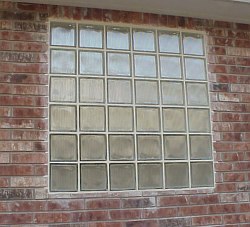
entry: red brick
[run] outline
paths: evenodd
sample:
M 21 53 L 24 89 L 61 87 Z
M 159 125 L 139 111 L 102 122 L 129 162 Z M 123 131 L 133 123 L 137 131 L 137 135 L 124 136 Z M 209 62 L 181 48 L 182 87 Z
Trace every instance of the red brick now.
M 155 199 L 154 197 L 146 198 L 148 197 L 140 198 L 134 197 L 136 198 L 130 198 L 122 199 L 122 207 L 125 208 L 138 208 L 153 207 L 157 204 L 155 204 Z
M 61 213 L 55 213 L 49 212 L 51 213 L 35 213 L 33 221 L 38 224 L 43 224 L 52 223 L 50 224 L 57 223 L 65 223 L 70 222 L 70 214 L 68 213 L 59 212 Z
M 32 166 L 22 165 L 0 165 L 0 176 L 24 176 L 33 175 L 33 168 Z
M 187 202 L 187 197 L 185 196 L 178 196 L 172 197 L 174 196 L 170 196 L 166 197 L 159 197 L 158 200 L 158 205 L 161 206 L 172 206 L 187 205 L 188 201 Z
M 218 214 L 229 213 L 233 213 L 237 212 L 238 206 L 237 204 L 219 204 L 215 205 L 209 205 L 208 208 L 209 214 Z
M 130 221 L 126 222 L 125 227 L 159 227 L 158 221 L 156 220 L 143 220 L 141 221 Z M 165 224 L 164 222 L 162 226 L 165 226 Z
M 47 176 L 48 174 L 48 166 L 46 165 L 34 165 L 33 167 L 34 171 L 34 175 L 37 176 Z
M 25 224 L 32 223 L 33 221 L 33 214 L 20 213 L 18 214 L 15 213 L 11 214 L 0 214 L 0 223 L 4 225 Z
M 33 140 L 37 141 L 42 140 L 47 140 L 47 132 L 43 131 L 20 131 L 16 130 L 12 132 L 12 138 L 15 140 Z
M 0 188 L 6 188 L 10 186 L 10 179 L 6 177 L 0 177 Z
M 139 219 L 141 214 L 140 210 L 133 209 L 127 210 L 129 209 L 126 209 L 122 210 L 110 210 L 109 213 L 111 219 L 113 220 L 132 219 Z
M 118 199 L 105 199 L 99 200 L 101 199 L 87 199 L 86 202 L 86 209 L 93 209 L 91 210 L 100 209 L 113 209 L 120 208 L 120 200 Z
M 11 132 L 6 130 L 0 130 L 0 140 L 10 140 L 11 138 Z
M 27 153 L 17 153 L 11 154 L 11 157 L 12 163 L 29 164 L 29 163 L 38 164 L 46 164 L 47 162 L 47 154 L 35 152 L 31 152 Z
M 216 195 L 198 195 L 190 196 L 188 199 L 189 203 L 192 204 L 200 205 L 207 204 L 214 204 L 219 203 L 219 196 L 215 194 Z
M 72 211 L 76 210 L 80 210 L 84 209 L 84 200 L 82 199 L 74 200 L 70 199 L 70 200 L 61 199 L 59 200 L 48 201 L 48 210 L 52 211 L 56 211 L 56 210 L 60 211 L 65 210 L 72 210 Z
M 21 212 L 30 211 L 28 212 L 35 211 L 42 211 L 46 210 L 47 206 L 47 202 L 45 201 L 14 201 L 16 202 L 11 202 L 10 205 L 9 205 L 12 212 Z
M 229 193 L 227 192 L 232 192 L 236 191 L 236 184 L 234 183 L 225 183 L 221 184 L 217 184 L 216 187 L 216 192 L 221 193 L 225 192 Z
M 218 225 L 222 224 L 222 216 L 216 216 L 212 215 L 214 216 L 207 216 L 193 217 L 192 220 L 193 226 L 198 226 L 213 225 L 220 224 Z
M 13 50 L 17 51 L 30 52 L 28 51 L 37 52 L 43 53 L 47 51 L 48 47 L 45 43 L 35 42 L 12 42 L 12 46 Z
M 22 3 L 17 3 L 17 7 L 19 10 L 32 11 L 43 11 L 48 9 L 48 6 L 44 4 L 38 4 Z
M 12 109 L 9 107 L 1 107 L 0 105 L 0 117 L 10 117 L 11 115 Z
M 88 227 L 123 227 L 123 223 L 117 222 L 110 222 L 100 223 L 98 222 L 94 223 L 92 222 L 88 224 Z
M 185 217 L 183 216 L 188 216 L 195 215 L 195 216 L 207 214 L 209 213 L 208 210 L 208 206 L 189 206 L 187 207 L 179 207 L 178 210 L 178 216 Z
M 231 214 L 233 215 L 225 215 L 224 218 L 224 222 L 225 224 L 229 224 L 240 223 L 240 215 L 236 214 Z
M 145 219 L 154 218 L 161 218 L 172 217 L 176 217 L 178 213 L 177 212 L 177 208 L 146 208 L 148 209 L 143 209 L 142 212 L 142 218 L 147 218 Z
M 44 108 L 14 108 L 13 111 L 13 117 L 30 118 L 34 118 L 47 117 L 48 114 L 48 110 Z
M 109 219 L 108 211 L 86 211 L 85 213 L 86 221 L 104 221 Z M 125 211 L 124 211 L 125 213 L 127 212 Z M 114 218 L 113 218 L 114 220 L 116 219 Z

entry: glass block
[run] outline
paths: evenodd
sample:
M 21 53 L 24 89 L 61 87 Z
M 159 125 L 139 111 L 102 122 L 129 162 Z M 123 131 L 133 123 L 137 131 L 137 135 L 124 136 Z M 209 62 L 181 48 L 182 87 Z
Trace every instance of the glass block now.
M 103 27 L 101 26 L 95 26 L 89 25 L 85 26 L 81 25 L 79 28 L 79 36 L 80 40 L 79 42 L 80 47 L 91 48 L 103 48 Z
M 51 50 L 51 73 L 70 74 L 75 74 L 76 72 L 76 55 L 75 51 L 67 50 Z
M 100 107 L 92 106 L 94 107 L 88 106 L 80 107 L 80 130 L 85 131 L 104 131 L 105 129 L 105 111 L 104 107 Z
M 111 190 L 130 190 L 135 189 L 136 185 L 135 180 L 135 168 L 134 164 L 111 164 L 110 167 L 110 180 Z
M 135 81 L 136 104 L 157 104 L 159 103 L 158 84 L 156 81 L 149 81 L 141 80 L 137 80 L 138 81 Z
M 134 160 L 134 139 L 132 135 L 110 135 L 109 140 L 110 159 L 111 160 Z
M 185 132 L 186 128 L 185 117 L 185 110 L 180 108 L 167 108 L 163 109 L 163 123 L 164 131 L 182 132 Z
M 165 159 L 187 159 L 188 155 L 187 144 L 186 136 L 182 135 L 178 135 L 174 136 L 175 135 L 171 135 L 167 136 L 164 136 L 164 149 Z
M 137 125 L 137 131 L 145 132 L 150 131 L 158 131 L 160 130 L 159 113 L 159 109 L 157 108 L 138 108 L 136 109 Z
M 192 132 L 210 132 L 210 123 L 209 110 L 205 109 L 189 109 L 188 111 L 189 129 Z
M 85 191 L 94 190 L 96 191 L 101 190 L 107 190 L 107 168 L 105 164 L 82 164 L 81 167 L 81 190 Z
M 75 78 L 57 77 L 51 77 L 50 84 L 50 101 L 67 102 L 75 102 L 76 100 L 76 83 Z
M 109 53 L 108 53 L 107 55 L 108 61 L 108 75 L 119 76 L 130 76 L 130 55 L 128 54 Z
M 190 137 L 190 147 L 191 159 L 211 159 L 212 157 L 212 147 L 211 136 L 201 135 L 193 135 L 191 136 Z
M 160 52 L 178 53 L 180 52 L 180 42 L 179 33 L 175 32 L 171 32 L 161 31 L 157 34 L 159 34 L 159 48 Z
M 106 160 L 106 139 L 105 135 L 81 135 L 80 139 L 81 143 L 81 160 Z
M 162 102 L 163 104 L 174 105 L 182 105 L 184 104 L 184 100 L 183 85 L 181 82 L 167 82 L 163 81 L 161 82 L 162 96 Z
M 132 89 L 131 80 L 110 80 L 112 79 L 108 80 L 108 99 L 109 103 L 132 103 Z
M 73 106 L 62 106 L 56 105 L 54 106 L 50 106 L 50 129 L 53 131 L 75 131 L 76 129 L 76 108 Z
M 50 159 L 53 161 L 76 161 L 77 159 L 77 139 L 76 135 L 51 135 L 50 138 Z
M 186 77 L 187 79 L 198 80 L 206 80 L 206 76 L 205 61 L 202 59 L 189 58 L 185 58 Z
M 160 136 L 148 135 L 139 135 L 137 138 L 138 161 L 139 160 L 154 160 L 161 159 L 162 154 L 161 149 L 161 141 Z
M 188 105 L 193 105 L 204 106 L 208 105 L 208 95 L 207 86 L 206 84 L 198 83 L 188 83 L 186 84 L 187 88 L 187 93 Z
M 184 54 L 197 55 L 204 55 L 203 38 L 203 36 L 199 34 L 189 34 L 185 33 L 187 34 L 183 34 L 183 38 Z
M 88 78 L 84 79 L 81 78 L 80 81 L 80 87 L 79 92 L 80 98 L 80 102 L 84 102 L 99 103 L 103 103 L 104 101 L 104 80 L 102 79 L 92 79 Z
M 203 187 L 210 186 L 212 187 L 214 184 L 214 180 L 213 175 L 214 177 L 213 170 L 213 166 L 212 162 L 201 162 L 199 163 L 191 163 L 191 177 L 192 187 L 200 187 L 205 186 Z
M 162 172 L 162 165 L 157 163 L 141 163 L 143 164 L 138 164 L 138 173 L 139 185 L 139 189 L 158 189 L 163 187 Z
M 156 60 L 155 56 L 141 55 L 134 55 L 135 72 L 135 76 L 142 77 L 156 77 L 157 73 L 156 72 Z
M 75 46 L 75 28 L 76 28 L 75 24 L 69 23 L 60 23 L 54 22 L 50 24 L 51 28 L 51 45 L 71 46 Z
M 182 78 L 182 72 L 181 59 L 180 57 L 160 56 L 160 67 L 161 77 L 166 78 Z
M 134 50 L 141 51 L 155 51 L 155 35 L 154 31 L 150 30 L 133 30 L 133 40 Z
M 129 50 L 130 48 L 130 33 L 128 28 L 112 27 L 107 27 L 107 48 L 112 49 Z
M 77 191 L 77 165 L 51 164 L 51 168 L 50 173 L 51 177 L 50 178 L 51 182 L 50 183 L 50 188 L 52 192 L 61 191 L 59 192 L 68 191 Z
M 186 163 L 173 163 L 169 164 L 165 164 L 165 182 L 166 188 L 171 188 L 169 189 L 176 188 L 185 188 L 189 187 L 189 175 L 188 164 Z
M 103 75 L 103 54 L 99 52 L 80 52 L 80 70 L 80 74 L 99 75 Z
M 128 107 L 109 107 L 109 130 L 112 131 L 132 131 L 133 129 L 133 112 L 132 108 Z

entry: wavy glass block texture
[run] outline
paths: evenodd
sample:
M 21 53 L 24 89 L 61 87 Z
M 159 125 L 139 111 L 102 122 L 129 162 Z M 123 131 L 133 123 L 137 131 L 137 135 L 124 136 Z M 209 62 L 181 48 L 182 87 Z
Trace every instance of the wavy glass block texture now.
M 182 189 L 214 187 L 213 152 L 210 117 L 209 84 L 207 80 L 207 72 L 204 36 L 202 32 L 193 32 L 152 27 L 129 26 L 125 24 L 105 23 L 64 22 L 52 21 L 50 25 L 50 52 L 49 105 L 49 187 L 51 192 L 66 192 L 70 193 L 91 191 L 100 192 L 111 191 L 115 193 L 120 191 Z

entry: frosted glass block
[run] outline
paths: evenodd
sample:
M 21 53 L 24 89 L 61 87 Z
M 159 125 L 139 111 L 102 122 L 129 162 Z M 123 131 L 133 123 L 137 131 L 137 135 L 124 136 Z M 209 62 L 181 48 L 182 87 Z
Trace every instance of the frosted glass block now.
M 76 28 L 75 24 L 69 23 L 60 23 L 54 22 L 50 24 L 51 28 L 51 45 L 71 46 L 75 46 L 75 28 Z
M 51 73 L 70 74 L 75 74 L 76 72 L 76 55 L 75 51 L 67 50 L 51 50 Z
M 135 184 L 136 186 L 135 179 L 135 168 L 134 164 L 111 164 L 110 167 L 110 180 L 111 190 L 130 190 L 135 189 Z
M 109 130 L 112 131 L 132 131 L 133 129 L 133 112 L 132 108 L 128 107 L 109 107 Z
M 163 81 L 161 82 L 162 96 L 162 102 L 163 104 L 174 105 L 182 105 L 184 104 L 184 100 L 183 85 L 181 82 L 167 82 Z
M 188 111 L 189 129 L 192 132 L 210 132 L 210 123 L 209 110 L 205 109 L 189 109 Z
M 104 101 L 104 80 L 102 79 L 97 79 L 83 78 L 85 79 L 80 79 L 80 91 L 79 89 L 80 97 L 80 102 L 84 102 L 99 103 L 103 103 Z
M 81 156 L 81 160 L 106 160 L 106 139 L 105 135 L 81 135 Z
M 190 135 L 190 145 L 191 159 L 211 159 L 212 157 L 212 147 L 211 136 L 196 135 L 192 135 L 191 137 Z
M 206 84 L 196 83 L 188 83 L 186 84 L 187 88 L 187 91 L 188 105 L 197 105 L 201 106 L 208 105 L 208 93 L 207 86 Z
M 50 129 L 53 131 L 75 131 L 76 129 L 76 108 L 73 106 L 62 106 L 56 105 L 50 107 Z
M 130 49 L 130 35 L 129 30 L 128 28 L 112 27 L 108 27 L 107 30 L 107 48 L 111 49 L 115 49 L 126 50 Z
M 183 38 L 184 54 L 197 55 L 204 55 L 203 38 L 203 36 L 199 34 L 189 34 L 185 33 L 187 34 L 183 34 Z
M 150 131 L 158 131 L 160 130 L 159 113 L 159 109 L 157 108 L 138 108 L 136 109 L 137 125 L 137 131 L 145 132 Z
M 172 57 L 160 56 L 160 67 L 161 77 L 168 78 L 182 78 L 182 73 L 181 58 L 179 57 Z
M 156 81 L 149 81 L 141 80 L 137 80 L 138 81 L 135 81 L 136 104 L 157 104 L 159 103 L 158 84 Z
M 76 100 L 76 83 L 75 78 L 57 77 L 51 77 L 50 84 L 50 101 L 67 102 L 75 102 Z
M 80 74 L 99 75 L 103 75 L 103 54 L 99 52 L 80 52 Z
M 110 135 L 109 140 L 110 159 L 111 160 L 133 160 L 134 158 L 134 139 L 132 135 Z
M 108 80 L 108 99 L 109 103 L 132 103 L 132 89 L 131 80 L 110 80 L 112 79 Z
M 155 56 L 141 55 L 134 55 L 135 72 L 135 76 L 142 77 L 155 77 L 157 76 L 156 69 L 156 60 Z
M 192 187 L 200 187 L 205 186 L 203 187 L 210 186 L 212 187 L 214 184 L 214 180 L 213 175 L 214 177 L 213 170 L 213 166 L 212 162 L 201 162 L 199 163 L 191 163 L 191 177 Z
M 206 79 L 206 75 L 205 62 L 203 59 L 187 58 L 185 58 L 186 77 L 187 79 L 198 80 L 204 80 Z
M 108 53 L 107 55 L 108 61 L 108 75 L 119 76 L 130 76 L 130 55 L 128 54 L 109 53 Z
M 182 132 L 185 132 L 186 128 L 185 117 L 185 110 L 180 108 L 167 108 L 163 109 L 163 123 L 164 131 Z
M 164 149 L 165 159 L 187 159 L 188 155 L 187 144 L 186 136 L 182 135 L 178 135 L 174 136 L 175 135 L 171 135 L 167 136 L 164 136 Z
M 77 165 L 51 164 L 51 169 L 50 176 L 51 174 L 50 180 L 51 180 L 50 184 L 50 188 L 52 192 L 61 191 L 59 192 L 66 191 L 77 191 Z
M 105 129 L 105 111 L 104 107 L 99 107 L 93 106 L 95 107 L 88 106 L 80 107 L 80 130 L 85 131 L 104 131 Z
M 133 30 L 133 40 L 134 50 L 141 51 L 155 51 L 155 35 L 154 31 L 150 30 Z
M 138 171 L 139 185 L 139 189 L 158 189 L 163 187 L 162 172 L 162 165 L 157 163 L 152 163 L 148 164 L 144 163 L 142 164 L 138 164 Z
M 107 168 L 105 164 L 82 164 L 81 167 L 81 190 L 85 191 L 94 190 L 98 191 L 99 190 L 107 190 Z
M 84 26 L 81 25 L 79 31 L 80 43 L 80 47 L 91 48 L 103 48 L 103 27 L 101 26 L 94 26 L 90 25 Z
M 161 141 L 160 136 L 155 135 L 157 136 L 151 135 L 152 136 L 146 135 L 139 135 L 137 138 L 138 160 L 154 160 L 161 159 L 161 153 L 162 155 L 161 148 Z
M 172 163 L 170 164 L 165 164 L 165 182 L 166 188 L 184 188 L 189 187 L 189 177 L 188 164 L 184 163 Z
M 180 42 L 179 33 L 175 32 L 171 32 L 161 31 L 157 34 L 159 34 L 159 48 L 160 52 L 166 52 L 175 53 L 179 53 L 180 51 Z
M 76 135 L 51 135 L 50 138 L 50 159 L 53 161 L 76 161 L 77 159 L 77 139 Z

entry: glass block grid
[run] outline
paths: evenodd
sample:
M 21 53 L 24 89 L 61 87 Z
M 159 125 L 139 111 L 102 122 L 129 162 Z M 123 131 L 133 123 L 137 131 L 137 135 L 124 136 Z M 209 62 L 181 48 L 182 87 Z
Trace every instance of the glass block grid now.
M 49 104 L 50 160 L 50 192 L 108 191 L 146 190 L 211 187 L 214 185 L 213 161 L 207 74 L 203 34 L 183 31 L 173 31 L 121 26 L 87 24 L 68 22 L 51 22 L 50 53 L 50 100 Z

